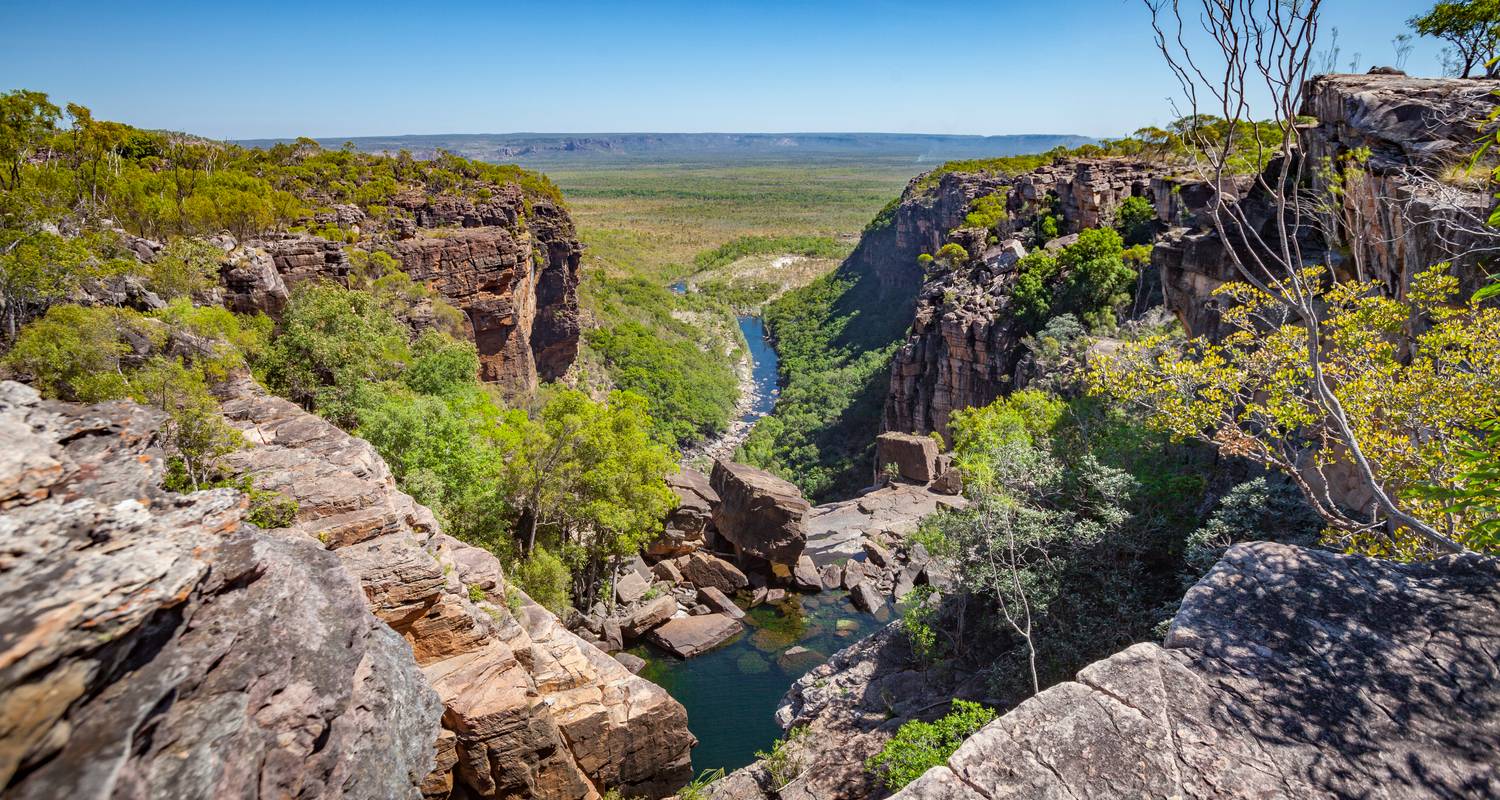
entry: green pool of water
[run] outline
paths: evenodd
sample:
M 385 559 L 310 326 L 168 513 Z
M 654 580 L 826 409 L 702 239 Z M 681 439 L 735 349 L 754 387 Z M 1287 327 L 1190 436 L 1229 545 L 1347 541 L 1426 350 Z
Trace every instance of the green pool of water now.
M 700 741 L 692 753 L 695 773 L 722 767 L 728 772 L 755 761 L 755 751 L 767 749 L 782 733 L 774 720 L 774 710 L 794 681 L 833 654 L 876 630 L 889 619 L 889 609 L 874 617 L 856 610 L 844 592 L 791 596 L 780 605 L 755 607 L 747 613 L 745 634 L 712 652 L 684 661 L 647 646 L 630 651 L 649 661 L 641 675 L 663 687 L 686 707 L 690 729 Z M 800 645 L 812 652 L 788 657 L 786 650 Z

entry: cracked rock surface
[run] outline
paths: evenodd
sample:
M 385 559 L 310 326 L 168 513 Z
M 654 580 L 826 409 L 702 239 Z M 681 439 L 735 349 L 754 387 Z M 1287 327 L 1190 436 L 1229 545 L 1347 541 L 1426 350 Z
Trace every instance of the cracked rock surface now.
M 1237 545 L 1186 597 L 1163 646 L 1139 644 L 1082 670 L 1075 681 L 1057 685 L 1021 704 L 970 738 L 950 759 L 895 795 L 906 800 L 997 800 L 1001 798 L 1441 798 L 1500 797 L 1500 561 L 1467 554 L 1419 564 L 1401 564 L 1267 543 Z

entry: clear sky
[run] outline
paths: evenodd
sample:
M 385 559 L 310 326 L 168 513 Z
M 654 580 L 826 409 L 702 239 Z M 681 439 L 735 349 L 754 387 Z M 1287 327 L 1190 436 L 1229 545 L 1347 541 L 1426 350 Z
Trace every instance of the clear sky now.
M 979 2 L 857 0 L 724 2 L 436 0 L 154 2 L 0 0 L 0 88 L 33 88 L 91 107 L 98 117 L 225 138 L 503 132 L 767 132 L 864 131 L 983 134 L 1058 133 L 1110 136 L 1171 119 L 1167 97 L 1175 87 L 1151 42 L 1148 16 L 1140 0 L 994 0 Z M 1361 68 L 1393 62 L 1392 38 L 1429 0 L 1325 0 L 1324 28 L 1339 27 L 1343 65 L 1360 52 Z M 1421 40 L 1406 67 L 1415 74 L 1437 74 L 1437 45 Z

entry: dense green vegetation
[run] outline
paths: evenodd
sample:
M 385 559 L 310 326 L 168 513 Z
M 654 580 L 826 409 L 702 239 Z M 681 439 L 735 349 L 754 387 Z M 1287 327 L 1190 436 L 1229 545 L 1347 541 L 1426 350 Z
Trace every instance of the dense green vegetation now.
M 907 323 L 869 299 L 859 277 L 835 273 L 794 291 L 766 307 L 764 315 L 778 350 L 783 388 L 774 414 L 759 421 L 738 455 L 744 461 L 768 469 L 796 483 L 808 497 L 819 500 L 856 491 L 871 481 L 870 454 L 882 411 L 891 355 Z
M 866 768 L 877 774 L 888 791 L 896 792 L 918 778 L 930 768 L 944 764 L 966 739 L 996 717 L 995 711 L 976 703 L 955 699 L 950 713 L 933 722 L 915 720 L 903 724 L 892 739 L 875 755 L 867 760 Z
M 800 255 L 812 258 L 843 259 L 852 249 L 852 245 L 840 242 L 830 236 L 742 236 L 695 256 L 693 264 L 698 271 L 706 271 L 725 266 L 747 256 L 762 254 L 787 255 Z
M 1125 263 L 1125 250 L 1120 234 L 1112 229 L 1090 229 L 1081 232 L 1077 242 L 1061 249 L 1056 255 L 1044 250 L 1035 251 L 1022 258 L 1017 267 L 1018 275 L 1013 293 L 1014 313 L 1028 331 L 1037 331 L 1052 317 L 1068 314 L 1076 315 L 1092 328 L 1113 327 L 1114 309 L 1128 301 L 1138 274 Z

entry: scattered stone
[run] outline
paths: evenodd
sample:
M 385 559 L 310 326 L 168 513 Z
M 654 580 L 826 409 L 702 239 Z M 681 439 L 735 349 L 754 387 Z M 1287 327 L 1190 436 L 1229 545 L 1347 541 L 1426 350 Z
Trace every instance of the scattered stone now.
M 688 610 L 689 614 L 695 616 L 705 615 L 711 613 L 710 609 L 707 605 L 699 603 L 691 606 Z
M 843 567 L 842 584 L 845 591 L 851 591 L 858 585 L 866 579 L 866 571 L 865 566 L 862 562 L 854 561 L 849 561 Z
M 825 590 L 832 590 L 840 587 L 843 580 L 843 570 L 838 564 L 829 564 L 823 568 L 820 578 L 821 587 Z
M 766 603 L 769 595 L 769 587 L 761 586 L 754 589 L 752 593 L 752 599 L 751 603 L 752 607 Z
M 922 581 L 931 586 L 937 591 L 946 593 L 952 590 L 957 584 L 957 580 L 954 570 L 936 558 L 924 565 L 922 572 Z
M 645 659 L 627 652 L 617 652 L 613 657 L 632 674 L 638 674 L 648 663 Z
M 711 486 L 708 477 L 695 470 L 685 468 L 680 472 L 668 476 L 666 482 L 678 497 L 680 505 L 667 517 L 663 535 L 648 546 L 647 553 L 653 557 L 664 558 L 676 557 L 706 546 L 708 529 L 712 519 L 713 510 L 720 502 L 718 495 Z
M 674 584 L 679 584 L 683 582 L 684 578 L 681 572 L 673 561 L 668 560 L 657 563 L 652 568 L 653 574 L 659 579 Z
M 957 468 L 949 468 L 941 473 L 928 487 L 933 491 L 941 494 L 953 496 L 962 494 L 963 488 L 962 476 Z
M 685 580 L 698 587 L 711 586 L 719 589 L 726 594 L 732 594 L 750 585 L 750 581 L 742 571 L 727 561 L 702 551 L 696 551 L 675 560 L 677 568 Z
M 860 626 L 858 622 L 848 619 L 841 619 L 836 622 L 835 627 L 836 635 L 842 638 L 846 638 L 858 632 Z
M 894 564 L 894 560 L 889 550 L 873 540 L 867 540 L 863 545 L 869 563 L 877 567 L 884 569 Z
M 712 472 L 711 484 L 722 500 L 712 519 L 720 535 L 744 552 L 781 564 L 794 564 L 806 546 L 807 532 L 805 519 L 811 508 L 794 485 L 765 471 L 726 460 L 718 460 Z
M 932 437 L 901 433 L 889 432 L 878 435 L 876 442 L 876 456 L 877 474 L 882 474 L 888 464 L 895 464 L 900 478 L 920 484 L 926 484 L 936 478 L 939 450 L 937 442 Z
M 647 602 L 634 611 L 621 625 L 623 633 L 631 639 L 638 638 L 651 629 L 665 622 L 678 612 L 678 603 L 672 596 L 663 596 Z
M 915 589 L 917 578 L 922 574 L 922 567 L 915 565 L 910 565 L 897 575 L 892 588 L 892 594 L 894 599 L 899 602 Z
M 697 597 L 701 603 L 718 612 L 726 614 L 736 619 L 743 619 L 746 613 L 736 605 L 732 600 L 716 587 L 703 587 L 698 590 Z
M 601 647 L 608 652 L 614 652 L 624 649 L 624 636 L 619 618 L 610 617 L 603 620 L 600 626 L 600 637 Z
M 777 604 L 785 601 L 787 597 L 786 590 L 779 588 L 772 588 L 767 590 L 766 602 L 770 604 Z
M 741 654 L 736 661 L 737 668 L 740 673 L 746 675 L 754 675 L 763 674 L 769 671 L 770 667 L 769 661 L 764 657 L 753 651 L 748 651 Z
M 684 659 L 699 655 L 725 643 L 743 631 L 743 624 L 727 614 L 709 614 L 674 619 L 652 630 L 647 636 L 653 643 Z
M 808 669 L 821 663 L 827 658 L 822 654 L 803 646 L 797 645 L 787 649 L 777 659 L 778 664 L 784 669 L 790 671 L 795 671 Z

